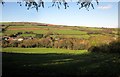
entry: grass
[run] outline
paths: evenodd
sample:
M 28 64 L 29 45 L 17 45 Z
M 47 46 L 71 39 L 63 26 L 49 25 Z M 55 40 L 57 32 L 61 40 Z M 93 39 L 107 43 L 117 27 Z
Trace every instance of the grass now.
M 21 34 L 20 36 L 26 37 L 29 36 L 35 37 L 37 35 L 33 34 Z
M 87 53 L 87 50 L 69 50 L 63 49 L 49 48 L 3 48 L 3 52 L 17 53 L 36 53 L 40 54 L 47 53 L 57 53 L 70 54 L 74 54 Z
M 71 76 L 76 77 L 86 77 L 84 76 L 90 77 L 88 76 L 95 77 L 120 77 L 120 56 L 119 54 L 115 54 L 95 53 L 91 53 L 86 50 L 68 50 L 64 49 L 46 48 L 3 48 L 2 54 L 2 68 L 3 76 L 1 77 L 46 77 L 44 76 L 51 77 L 67 77 Z M 51 31 L 51 32 L 61 34 L 59 35 L 50 35 L 54 37 L 74 38 L 80 38 L 89 39 L 90 43 L 94 45 L 102 43 L 106 43 L 111 40 L 112 40 L 113 36 L 111 36 L 112 34 L 108 35 L 106 32 L 104 36 L 101 32 L 101 34 L 92 34 L 88 35 L 87 32 L 87 30 L 95 31 L 99 31 L 103 29 L 99 28 L 93 28 L 81 27 L 61 26 L 62 27 L 54 26 L 41 26 L 29 25 L 30 24 L 23 26 L 9 26 L 8 28 L 3 34 L 4 35 L 8 35 L 13 34 L 19 32 L 33 31 L 34 33 L 41 34 L 45 34 Z M 33 34 L 23 34 L 20 36 L 36 36 Z M 10 31 L 10 28 L 16 28 L 16 30 L 12 29 Z M 114 31 L 114 34 L 116 33 L 115 29 Z M 21 28 L 26 28 L 25 30 Z M 39 28 L 37 29 L 32 29 L 34 28 Z M 0 33 L 1 36 L 2 34 L 2 33 Z M 29 29 L 29 30 L 27 29 L 28 27 Z M 10 23 L 5 23 L 8 24 Z
M 109 77 L 119 77 L 120 75 L 120 55 L 116 54 L 90 53 L 85 50 L 68 50 L 62 49 L 44 48 L 3 48 L 3 53 L 2 57 L 3 61 L 3 73 L 3 77 L 20 77 L 18 76 L 25 77 L 46 77 L 44 76 L 51 77 L 69 77 L 67 76 L 82 77 L 88 76 L 97 77 L 104 77 L 102 76 Z
M 0 36 L 2 36 L 2 32 L 0 32 Z
M 61 34 L 59 35 L 63 35 L 59 37 L 72 38 L 78 38 L 89 39 L 89 37 L 94 35 L 96 36 L 103 35 L 101 34 L 98 35 L 94 34 L 88 35 L 87 32 L 87 30 L 96 31 L 104 30 L 101 28 L 94 28 L 90 27 L 92 28 L 82 27 L 74 27 L 66 26 L 68 27 L 64 26 L 60 27 L 56 26 L 42 26 L 30 25 L 26 25 L 22 26 L 21 24 L 21 26 L 20 25 L 16 26 L 10 26 L 9 25 L 8 30 L 7 30 L 2 34 L 5 35 L 9 35 L 14 34 L 18 32 L 33 31 L 34 33 L 41 34 L 45 34 L 51 31 L 51 32 Z M 13 30 L 15 29 L 11 30 L 9 29 L 13 29 L 11 28 L 15 28 L 19 30 Z M 23 36 L 30 36 L 28 35 L 20 35 Z M 114 33 L 118 31 L 113 30 L 114 32 Z M 23 31 L 23 28 L 27 28 L 29 29 L 24 29 Z M 106 33 L 105 33 L 107 37 L 108 34 Z M 32 31 L 32 28 L 36 28 L 34 29 Z M 110 34 L 110 35 L 114 35 L 112 34 Z M 34 36 L 33 34 L 32 36 Z
M 88 30 L 97 31 L 102 31 L 104 29 L 98 28 L 91 28 L 93 27 L 89 28 Z
M 25 29 L 27 30 L 8 30 L 4 33 L 7 34 L 13 34 L 19 32 L 32 31 L 35 33 L 41 34 L 42 33 L 43 34 L 49 32 L 49 30 L 43 30 L 45 29 L 41 30 L 29 30 Z M 86 32 L 81 31 L 69 30 L 51 30 L 54 32 L 60 34 L 86 34 Z
M 86 32 L 84 31 L 72 30 L 71 27 L 69 28 L 70 27 L 66 28 L 64 27 L 62 28 L 66 30 L 61 30 L 61 28 L 60 28 L 56 26 L 57 27 L 47 26 L 36 26 L 30 25 L 26 25 L 24 26 L 9 26 L 7 31 L 6 30 L 5 34 L 11 34 L 19 32 L 29 31 L 33 31 L 35 33 L 45 33 L 49 31 L 50 31 L 60 34 L 86 34 Z M 42 30 L 29 30 L 29 27 L 30 28 L 37 28 Z M 17 30 L 9 30 L 9 29 L 13 29 L 11 28 L 19 29 Z M 24 31 L 20 29 L 24 29 L 22 28 L 28 28 L 28 29 L 24 30 Z M 46 29 L 46 30 L 45 31 L 45 29 Z M 68 30 L 67 31 L 67 29 L 68 29 Z
M 110 36 L 106 35 L 100 35 L 100 34 L 96 36 L 89 39 L 90 44 L 93 46 L 97 46 L 103 44 L 109 44 L 107 43 L 112 42 L 110 41 L 115 39 L 114 38 Z M 93 34 L 92 36 L 94 36 Z
M 51 37 L 55 37 L 66 38 L 80 38 L 87 39 L 91 36 L 87 35 L 51 35 Z
M 35 33 L 42 34 L 48 33 L 47 32 L 49 31 L 45 30 L 29 30 L 25 29 L 27 30 L 9 30 L 5 31 L 4 35 L 8 35 L 17 33 L 18 32 L 24 32 L 29 31 L 27 32 L 32 31 Z
M 21 26 L 23 25 L 19 26 L 9 26 L 9 28 L 36 28 L 40 26 L 35 26 L 29 25 Z
M 71 30 L 52 30 L 55 32 L 61 34 L 85 34 L 87 33 L 83 31 Z

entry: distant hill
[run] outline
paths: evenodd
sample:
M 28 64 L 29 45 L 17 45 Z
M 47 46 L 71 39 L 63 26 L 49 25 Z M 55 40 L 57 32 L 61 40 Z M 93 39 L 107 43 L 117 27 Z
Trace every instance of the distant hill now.
M 43 23 L 31 22 L 1 22 L 3 26 L 4 25 L 8 25 L 6 24 L 11 25 L 15 25 L 13 26 L 18 25 L 31 25 L 44 26 L 61 26 L 59 25 L 49 24 Z
M 66 27 L 70 27 L 70 25 L 64 25 L 58 24 L 60 25 L 54 24 L 43 23 L 35 22 L 0 22 L 0 25 L 6 25 L 15 26 L 19 25 L 17 26 L 26 25 L 31 25 L 35 26 L 33 25 L 38 26 L 56 26 L 61 27 L 59 26 L 63 27 L 62 26 Z M 81 26 L 76 26 L 76 25 L 73 27 L 79 27 L 84 28 L 82 27 L 91 28 L 98 28 L 107 29 L 106 27 L 95 27 Z M 109 29 L 113 29 L 114 28 L 109 28 Z

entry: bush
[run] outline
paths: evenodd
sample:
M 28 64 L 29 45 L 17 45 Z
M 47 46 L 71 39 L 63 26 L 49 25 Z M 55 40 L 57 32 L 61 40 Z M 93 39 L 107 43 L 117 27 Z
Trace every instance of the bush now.
M 25 32 L 23 33 L 25 34 L 33 34 L 33 31 L 27 31 Z
M 45 38 L 49 37 L 49 36 L 54 34 L 55 33 L 48 31 L 50 32 L 47 32 L 44 36 Z
M 98 52 L 100 50 L 99 47 L 95 46 L 91 46 L 88 50 L 90 52 Z
M 20 42 L 18 41 L 10 41 L 9 43 L 9 47 L 18 47 L 18 46 Z
M 88 49 L 88 51 L 93 52 L 97 52 L 110 53 L 120 53 L 120 49 L 119 51 L 120 47 L 120 41 L 115 41 L 111 42 L 111 43 L 98 46 L 93 46 Z
M 39 47 L 53 48 L 51 47 L 53 47 L 52 42 L 53 41 L 49 38 L 42 38 L 39 42 Z
M 37 39 L 29 39 L 25 40 L 21 43 L 20 43 L 18 47 L 29 48 L 39 47 L 38 46 L 39 40 Z
M 3 40 L 2 43 L 2 47 L 4 48 L 8 47 L 9 42 L 5 40 Z
M 54 42 L 54 47 L 57 48 L 62 48 L 76 50 L 80 50 L 87 49 L 88 43 L 86 40 L 74 39 L 61 39 L 59 40 Z
M 42 38 L 43 36 L 43 34 L 36 34 L 36 36 L 34 37 L 38 38 Z
M 109 46 L 111 54 L 112 53 L 120 53 L 120 41 L 113 41 L 115 42 L 111 42 Z

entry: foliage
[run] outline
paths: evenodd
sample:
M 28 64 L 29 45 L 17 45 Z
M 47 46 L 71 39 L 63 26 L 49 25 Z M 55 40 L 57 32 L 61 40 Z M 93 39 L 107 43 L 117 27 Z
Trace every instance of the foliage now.
M 18 41 L 10 41 L 8 45 L 10 45 L 7 47 L 19 47 L 17 46 L 21 43 Z
M 37 39 L 28 39 L 23 41 L 19 44 L 18 48 L 19 47 L 28 48 L 33 48 L 37 46 L 38 46 L 38 44 L 39 40 Z
M 96 36 L 91 36 L 89 39 L 90 45 L 93 46 L 98 46 L 104 44 L 109 44 L 112 40 L 113 42 L 114 38 L 108 35 L 100 35 L 100 34 Z
M 2 47 L 4 48 L 8 47 L 9 43 L 9 41 L 3 40 L 2 43 Z
M 44 26 L 40 23 L 21 22 L 12 22 L 10 23 L 4 23 L 3 25 L 4 28 L 8 27 L 7 28 L 5 32 L 3 32 L 3 37 L 6 37 L 14 39 L 12 40 L 21 38 L 24 40 L 19 43 L 18 43 L 17 47 L 33 48 L 37 47 L 54 48 L 58 48 L 74 50 L 80 50 L 87 49 L 92 46 L 98 46 L 104 44 L 108 44 L 112 41 L 116 40 L 117 37 L 118 36 L 110 32 L 112 32 L 117 33 L 117 29 L 107 28 L 92 28 L 86 27 L 66 26 L 54 25 L 48 26 Z M 2 47 L 16 47 L 15 43 L 11 40 L 5 41 L 3 38 L 4 42 Z
M 38 12 L 39 7 L 43 7 L 44 9 L 45 4 L 45 0 L 38 0 L 38 2 L 34 0 L 24 0 L 22 1 L 23 0 L 17 2 L 20 6 L 24 5 L 21 3 L 25 3 L 25 5 L 27 8 L 28 11 L 30 8 L 35 8 Z M 56 7 L 56 5 L 59 10 L 60 8 L 60 6 L 64 6 L 64 7 L 66 10 L 69 6 L 68 1 L 64 0 L 52 0 L 52 5 L 49 7 Z M 79 10 L 80 9 L 84 7 L 86 8 L 86 10 L 90 11 L 87 9 L 91 6 L 94 10 L 94 7 L 92 3 L 92 0 L 86 0 L 88 1 L 84 0 L 78 0 L 77 3 L 77 5 L 81 5 L 80 6 Z M 2 0 L 0 0 L 0 4 L 1 2 L 3 6 L 5 2 Z M 98 6 L 98 0 L 96 0 L 97 4 Z
M 45 35 L 41 34 L 36 34 L 35 37 L 37 38 L 41 38 Z
M 3 47 L 19 47 L 30 48 L 39 47 L 54 48 L 62 48 L 66 49 L 79 50 L 88 49 L 89 44 L 88 46 L 89 42 L 88 41 L 79 39 L 57 39 L 57 40 L 51 37 L 47 37 L 45 38 L 35 38 L 31 39 L 31 38 L 24 40 L 18 43 L 17 42 L 17 41 L 12 40 L 8 41 L 4 41 L 3 44 L 2 48 Z
M 97 52 L 100 53 L 98 52 L 109 53 L 119 53 L 120 55 L 120 49 L 119 51 L 120 47 L 120 41 L 115 41 L 111 42 L 111 43 L 98 46 L 92 46 L 92 47 L 88 49 L 88 51 L 93 52 Z

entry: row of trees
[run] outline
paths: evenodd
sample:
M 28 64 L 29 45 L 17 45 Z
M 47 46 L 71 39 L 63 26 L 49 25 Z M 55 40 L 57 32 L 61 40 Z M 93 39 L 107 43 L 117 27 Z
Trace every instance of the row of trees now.
M 103 44 L 96 46 L 92 46 L 89 41 L 90 40 L 80 39 L 74 39 L 76 38 L 72 39 L 74 38 L 64 39 L 56 39 L 49 37 L 45 37 L 47 38 L 37 38 L 29 39 L 21 41 L 17 41 L 13 40 L 9 41 L 3 40 L 2 43 L 2 47 L 13 47 L 28 48 L 33 48 L 37 47 L 41 48 L 39 47 L 52 48 L 61 48 L 75 50 L 80 50 L 89 49 L 87 50 L 91 52 L 95 52 L 100 53 L 98 52 L 107 53 L 120 53 L 119 48 L 120 50 L 120 40 L 118 40 L 111 42 L 108 44 Z
M 55 40 L 51 38 L 47 38 L 49 37 L 45 38 L 37 39 L 37 38 L 25 40 L 21 42 L 19 41 L 3 41 L 2 43 L 2 47 L 13 47 L 28 48 L 42 47 L 49 48 L 61 48 L 75 50 L 81 50 L 88 49 L 88 51 L 93 52 L 102 53 L 100 52 L 105 53 L 120 53 L 119 48 L 120 50 L 120 41 L 116 40 L 118 41 L 114 41 L 108 44 L 105 44 L 97 46 L 92 46 L 88 43 L 90 42 L 86 40 L 70 39 L 65 39 Z
M 54 48 L 61 48 L 68 49 L 77 50 L 88 49 L 89 47 L 89 42 L 86 40 L 72 39 L 61 39 L 57 40 L 49 37 L 45 38 L 40 38 L 42 39 L 37 38 L 24 40 L 20 42 L 21 41 L 15 41 L 13 40 L 9 41 L 5 41 L 4 39 L 2 46 L 5 47 L 17 47 L 30 48 L 39 47 Z

